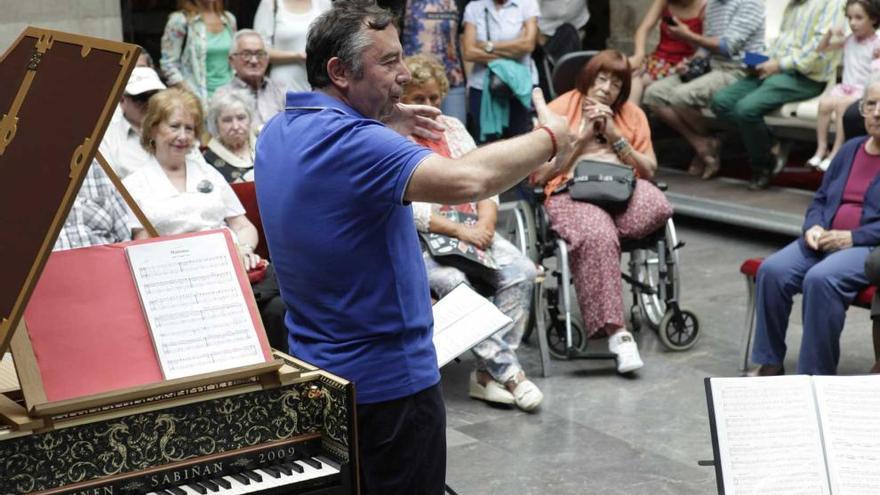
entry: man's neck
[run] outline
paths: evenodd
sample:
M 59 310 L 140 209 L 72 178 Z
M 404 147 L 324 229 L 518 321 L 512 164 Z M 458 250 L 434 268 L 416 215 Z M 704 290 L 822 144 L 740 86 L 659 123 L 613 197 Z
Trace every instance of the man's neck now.
M 331 85 L 327 87 L 315 89 L 316 92 L 319 92 L 327 95 L 341 101 L 350 107 L 360 112 L 352 103 L 348 97 L 343 92 L 339 91 L 336 87 Z
M 130 118 L 127 114 L 123 113 L 123 115 L 124 119 L 128 122 L 131 127 L 137 134 L 141 134 L 141 127 L 140 122 L 135 121 Z
M 241 81 L 250 87 L 255 90 L 259 90 L 261 88 L 265 78 L 264 76 L 257 79 L 253 78 L 246 78 L 238 77 Z

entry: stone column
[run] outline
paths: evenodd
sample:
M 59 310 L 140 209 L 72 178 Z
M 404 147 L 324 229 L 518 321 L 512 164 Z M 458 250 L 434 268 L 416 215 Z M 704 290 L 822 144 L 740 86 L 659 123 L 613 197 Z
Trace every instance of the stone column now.
M 122 26 L 119 0 L 0 0 L 0 53 L 4 52 L 18 37 L 27 26 L 41 27 L 118 41 L 122 41 Z
M 608 42 L 609 48 L 615 48 L 629 55 L 633 53 L 633 39 L 635 31 L 651 4 L 653 0 L 612 0 L 610 4 L 610 36 Z M 649 36 L 648 40 L 647 53 L 650 53 L 657 42 L 658 34 L 656 28 Z

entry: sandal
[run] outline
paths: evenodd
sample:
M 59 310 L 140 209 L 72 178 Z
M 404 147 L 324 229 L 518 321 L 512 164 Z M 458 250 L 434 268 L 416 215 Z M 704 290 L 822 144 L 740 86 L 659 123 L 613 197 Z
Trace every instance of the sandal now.
M 697 177 L 702 175 L 704 170 L 705 166 L 701 159 L 699 155 L 695 155 L 692 160 L 687 170 L 687 173 L 692 176 Z
M 720 143 L 716 138 L 711 138 L 709 149 L 704 151 L 703 153 L 698 153 L 698 155 L 705 165 L 701 177 L 704 181 L 716 177 L 721 170 L 720 155 Z

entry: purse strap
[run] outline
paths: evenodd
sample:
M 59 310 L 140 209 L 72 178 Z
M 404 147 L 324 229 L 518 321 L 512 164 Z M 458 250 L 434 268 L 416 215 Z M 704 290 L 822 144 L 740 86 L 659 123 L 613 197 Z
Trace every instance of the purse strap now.
M 590 182 L 598 182 L 602 183 L 613 182 L 618 182 L 624 184 L 629 184 L 633 182 L 632 178 L 625 176 L 618 176 L 603 174 L 590 174 L 592 175 L 578 176 L 574 177 L 568 181 L 569 186 L 579 183 Z
M 485 7 L 484 9 L 486 28 L 487 41 L 491 41 L 490 28 L 490 16 L 489 12 L 488 7 Z

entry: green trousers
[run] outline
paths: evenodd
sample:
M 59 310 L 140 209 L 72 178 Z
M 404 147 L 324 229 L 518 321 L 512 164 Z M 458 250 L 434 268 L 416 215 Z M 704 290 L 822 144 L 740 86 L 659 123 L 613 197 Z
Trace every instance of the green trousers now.
M 763 120 L 764 115 L 788 102 L 810 99 L 820 94 L 827 84 L 812 80 L 796 72 L 785 72 L 772 75 L 764 80 L 751 76 L 742 79 L 717 92 L 712 99 L 710 107 L 717 118 L 733 122 L 737 127 L 743 140 L 751 162 L 752 169 L 756 171 L 773 169 L 773 161 L 770 152 L 772 144 L 772 133 Z

